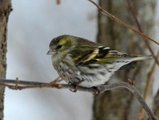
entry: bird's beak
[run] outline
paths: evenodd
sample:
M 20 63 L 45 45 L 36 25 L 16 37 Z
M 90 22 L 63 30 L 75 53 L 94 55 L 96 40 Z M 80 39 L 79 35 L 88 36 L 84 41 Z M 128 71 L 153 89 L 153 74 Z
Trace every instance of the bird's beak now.
M 50 48 L 47 53 L 47 55 L 52 55 L 53 53 L 53 52 Z

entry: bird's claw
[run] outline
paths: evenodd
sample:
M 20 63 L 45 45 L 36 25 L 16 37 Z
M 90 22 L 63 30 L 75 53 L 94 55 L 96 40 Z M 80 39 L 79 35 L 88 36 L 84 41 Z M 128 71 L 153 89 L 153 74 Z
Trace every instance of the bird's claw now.
M 77 87 L 76 86 L 73 88 L 68 89 L 72 92 L 77 92 Z
M 71 86 L 70 91 L 75 92 L 77 92 L 79 86 L 81 82 L 83 82 L 83 80 L 76 83 L 69 82 L 68 84 Z
M 100 94 L 100 89 L 99 91 L 98 87 L 92 87 L 93 91 L 93 95 L 97 95 Z
M 70 82 L 68 83 L 71 87 L 69 90 L 72 92 L 77 92 L 78 86 L 78 84 L 75 84 Z

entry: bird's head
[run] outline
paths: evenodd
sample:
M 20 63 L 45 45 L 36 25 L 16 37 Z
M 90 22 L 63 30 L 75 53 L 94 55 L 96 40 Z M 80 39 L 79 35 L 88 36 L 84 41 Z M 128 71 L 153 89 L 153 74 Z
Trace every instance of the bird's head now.
M 76 46 L 76 40 L 74 36 L 66 35 L 61 35 L 63 36 L 59 36 L 55 38 L 50 42 L 49 47 L 49 51 L 46 53 L 49 55 L 53 55 L 61 53 L 63 54 L 67 54 L 70 50 Z

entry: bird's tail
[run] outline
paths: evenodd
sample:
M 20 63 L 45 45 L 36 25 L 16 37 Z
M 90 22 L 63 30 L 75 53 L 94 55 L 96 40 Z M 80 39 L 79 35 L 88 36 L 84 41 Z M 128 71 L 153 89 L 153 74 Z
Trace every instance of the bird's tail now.
M 138 56 L 129 58 L 131 62 L 132 61 L 140 61 L 150 59 L 152 59 L 152 55 L 147 55 L 149 56 Z
M 139 61 L 150 59 L 153 57 L 150 55 L 146 56 L 140 56 L 128 57 L 127 60 L 125 59 L 127 62 L 128 60 L 128 64 L 125 65 L 120 68 L 120 70 L 128 70 L 134 68 L 135 68 L 136 62 Z

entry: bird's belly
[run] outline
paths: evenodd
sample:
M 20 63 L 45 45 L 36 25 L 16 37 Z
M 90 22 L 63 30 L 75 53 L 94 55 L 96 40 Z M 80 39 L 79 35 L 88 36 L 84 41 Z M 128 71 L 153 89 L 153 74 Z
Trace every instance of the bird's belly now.
M 80 83 L 80 86 L 89 87 L 98 86 L 104 84 L 109 80 L 113 73 L 112 71 L 108 71 L 106 68 L 106 67 L 103 66 L 102 68 L 93 69 L 85 68 L 80 69 L 82 68 L 79 69 L 83 71 L 84 72 L 81 72 L 78 76 L 77 74 L 77 78 L 79 78 L 84 81 Z
M 61 58 L 61 56 L 57 54 L 55 55 L 57 56 L 52 56 L 52 63 L 55 69 L 58 73 L 60 77 L 68 83 L 71 79 L 72 80 L 74 73 L 76 70 L 74 70 L 75 68 L 74 69 L 73 65 L 74 67 L 73 62 L 69 55 L 68 55 L 63 58 Z
M 62 63 L 62 66 L 60 62 L 59 64 L 56 68 L 57 71 L 60 77 L 68 83 L 72 78 L 73 76 L 73 72 L 67 65 L 63 64 Z
M 83 82 L 80 83 L 80 86 L 88 87 L 92 87 L 97 86 L 104 84 L 109 80 L 112 75 L 113 74 L 107 73 L 107 75 L 102 76 L 104 75 L 98 75 L 98 74 L 95 76 L 94 77 L 90 76 L 81 76 L 81 77 L 83 81 Z

